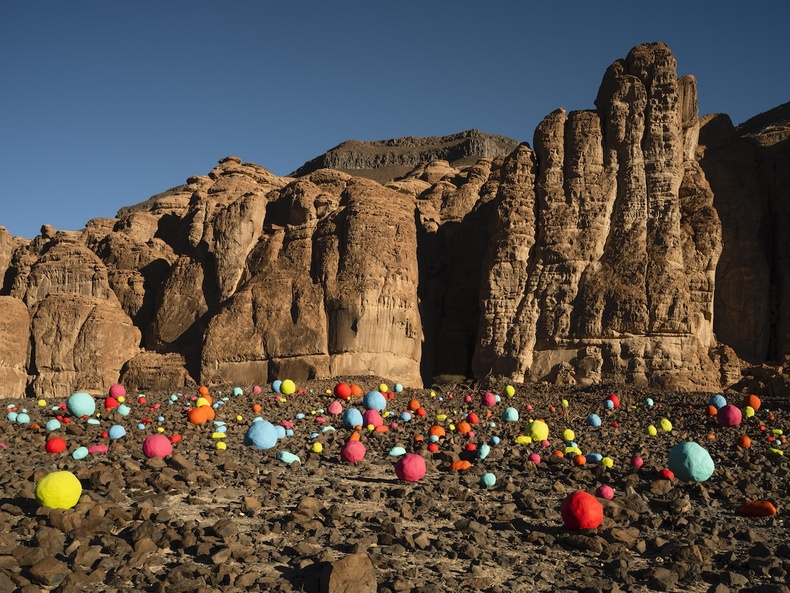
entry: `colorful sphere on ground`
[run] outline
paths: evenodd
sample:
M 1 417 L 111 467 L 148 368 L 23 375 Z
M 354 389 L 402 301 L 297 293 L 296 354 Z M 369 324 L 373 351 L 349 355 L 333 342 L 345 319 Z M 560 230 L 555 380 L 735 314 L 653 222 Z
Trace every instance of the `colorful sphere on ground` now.
M 575 531 L 586 529 L 593 529 L 599 527 L 603 519 L 603 508 L 600 502 L 592 495 L 586 492 L 580 490 L 572 493 L 565 498 L 561 506 L 561 514 L 563 522 L 566 528 Z
M 155 434 L 146 438 L 143 443 L 143 452 L 146 457 L 149 458 L 157 457 L 164 458 L 171 454 L 173 450 L 172 444 L 168 438 L 162 434 Z
M 55 509 L 69 509 L 75 506 L 79 500 L 82 492 L 82 487 L 80 482 L 75 475 L 68 471 L 58 471 L 49 474 L 42 478 L 36 485 L 35 494 L 36 498 L 40 505 L 49 507 Z
M 395 472 L 399 479 L 408 482 L 416 482 L 425 476 L 426 472 L 426 463 L 422 456 L 415 454 L 407 454 L 400 458 L 395 465 Z
M 89 394 L 85 392 L 77 392 L 70 396 L 67 401 L 67 408 L 72 415 L 79 417 L 86 416 L 90 416 L 94 414 L 96 407 L 94 398 Z
M 668 464 L 670 470 L 677 478 L 685 481 L 704 482 L 713 474 L 715 468 L 714 463 L 708 451 L 695 442 L 684 442 L 674 446 L 669 453 Z
M 276 444 L 277 440 L 277 434 L 275 428 L 270 422 L 263 420 L 259 420 L 252 423 L 245 434 L 244 439 L 244 445 L 253 446 L 260 450 L 265 450 L 273 448 Z

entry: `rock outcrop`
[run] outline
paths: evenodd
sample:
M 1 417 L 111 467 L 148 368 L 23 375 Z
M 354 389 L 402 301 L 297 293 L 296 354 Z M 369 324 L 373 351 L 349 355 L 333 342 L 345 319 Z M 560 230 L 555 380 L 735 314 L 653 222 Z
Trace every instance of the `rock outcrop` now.
M 550 113 L 535 131 L 534 147 L 473 131 L 449 137 L 343 144 L 289 177 L 278 177 L 258 165 L 227 156 L 207 174 L 119 211 L 115 218 L 92 219 L 82 231 L 59 231 L 46 225 L 32 241 L 12 237 L 0 226 L 0 310 L 0 394 L 65 396 L 76 390 L 103 390 L 120 379 L 130 389 L 189 389 L 200 383 L 263 383 L 279 378 L 377 375 L 416 387 L 440 374 L 587 385 L 604 381 L 682 389 L 715 389 L 740 381 L 740 357 L 758 363 L 790 355 L 790 330 L 787 232 L 790 173 L 787 105 L 735 128 L 724 115 L 698 119 L 695 78 L 677 78 L 675 58 L 665 45 L 640 45 L 606 71 L 593 110 Z M 374 167 L 380 183 L 365 177 Z

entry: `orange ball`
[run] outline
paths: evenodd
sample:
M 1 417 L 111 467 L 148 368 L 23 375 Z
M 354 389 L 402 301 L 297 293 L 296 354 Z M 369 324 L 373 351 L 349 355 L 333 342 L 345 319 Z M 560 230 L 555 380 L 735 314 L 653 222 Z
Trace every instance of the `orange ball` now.
M 263 410 L 262 409 L 261 405 L 256 403 L 257 404 L 254 404 L 252 408 L 254 412 L 259 413 Z
M 409 402 L 408 406 L 409 410 L 414 411 L 420 409 L 420 404 L 418 400 L 416 399 L 411 399 Z
M 743 436 L 739 437 L 736 443 L 738 447 L 745 448 L 750 448 L 751 444 L 751 438 L 746 435 L 741 435 Z
M 462 421 L 457 424 L 456 428 L 459 433 L 463 435 L 465 435 L 471 431 L 471 426 L 468 422 L 464 421 Z
M 202 425 L 209 421 L 208 410 L 214 411 L 210 406 L 201 406 L 199 407 L 190 408 L 187 414 L 189 422 L 196 425 Z
M 581 466 L 581 465 L 585 465 L 587 462 L 586 457 L 583 455 L 579 454 L 574 457 L 573 460 L 574 465 Z
M 761 406 L 761 401 L 759 397 L 753 394 L 745 397 L 742 404 L 742 407 L 750 406 L 755 412 L 759 410 Z
M 362 396 L 362 391 L 361 387 L 356 384 L 352 384 L 350 387 L 352 397 L 358 397 Z
M 201 385 L 198 390 L 199 394 L 204 397 L 205 397 L 209 395 L 209 391 L 206 385 Z
M 438 425 L 433 425 L 429 430 L 429 436 L 445 437 L 446 433 L 444 428 Z
M 707 407 L 706 414 L 709 416 L 715 416 L 717 415 L 718 409 L 713 405 L 708 405 Z

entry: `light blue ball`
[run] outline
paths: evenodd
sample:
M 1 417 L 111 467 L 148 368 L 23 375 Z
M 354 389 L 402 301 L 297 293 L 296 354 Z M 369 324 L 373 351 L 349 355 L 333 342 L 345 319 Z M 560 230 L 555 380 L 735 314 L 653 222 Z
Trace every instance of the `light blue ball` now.
M 500 442 L 500 438 L 497 436 L 492 436 L 490 440 L 490 443 L 493 445 L 498 445 Z
M 267 450 L 272 448 L 276 445 L 277 439 L 277 433 L 275 428 L 269 421 L 261 420 L 253 423 L 248 429 L 244 437 L 244 444 L 248 446 L 253 446 L 260 450 Z
M 282 381 L 278 379 L 278 380 L 273 381 L 271 385 L 271 388 L 274 393 L 281 393 L 280 388 L 281 390 Z
M 233 392 L 232 391 L 233 396 L 240 396 L 244 393 L 242 388 L 238 387 L 234 387 Z
M 710 478 L 713 473 L 715 468 L 714 463 L 709 453 L 705 449 L 695 442 L 684 442 L 676 445 L 672 448 L 669 454 L 668 463 L 669 468 L 675 475 L 679 479 L 686 481 L 703 482 Z
M 479 447 L 478 452 L 478 458 L 482 460 L 486 458 L 490 453 L 491 447 L 487 444 L 483 444 Z
M 363 423 L 363 415 L 358 409 L 354 408 L 350 408 L 343 412 L 342 418 L 343 422 L 346 427 L 353 428 L 357 426 L 361 426 Z
M 48 420 L 46 424 L 45 425 L 46 430 L 51 431 L 57 430 L 61 428 L 61 422 L 54 418 L 49 420 Z
M 99 419 L 94 417 L 93 418 L 89 418 L 86 422 L 91 425 L 99 425 L 100 423 Z
M 401 413 L 400 418 L 403 422 L 408 422 L 412 419 L 412 415 L 409 412 L 405 411 Z
M 506 422 L 515 422 L 519 420 L 519 414 L 517 410 L 512 407 L 508 407 L 503 411 L 502 416 L 502 420 Z
M 120 404 L 116 410 L 120 415 L 125 417 L 129 415 L 131 408 L 125 404 Z
M 649 398 L 646 398 L 644 402 L 647 407 L 651 407 L 655 404 L 654 403 L 653 399 L 648 397 Z
M 113 425 L 108 432 L 110 439 L 116 440 L 121 438 L 126 435 L 126 430 L 123 426 L 119 425 Z
M 604 402 L 604 407 L 607 409 L 613 409 L 614 407 L 614 403 L 612 400 L 608 399 L 607 398 Z
M 294 431 L 293 430 L 289 428 L 290 429 L 286 429 L 285 434 L 286 432 L 286 437 L 291 437 L 294 435 Z
M 88 456 L 89 452 L 88 448 L 84 446 L 79 446 L 72 454 L 72 458 L 76 460 L 80 460 Z
M 142 431 L 145 430 L 146 426 L 146 425 L 142 423 L 138 423 L 137 428 Z
M 9 412 L 6 416 L 6 418 L 9 422 L 14 423 L 17 421 L 18 414 L 19 413 L 11 411 L 13 412 Z
M 602 423 L 601 419 L 597 414 L 593 413 L 592 413 L 588 415 L 587 420 L 587 425 L 594 427 L 600 427 Z
M 30 418 L 28 414 L 23 412 L 16 415 L 16 422 L 21 425 L 26 425 L 30 423 Z
M 286 434 L 286 428 L 280 425 L 275 425 L 274 427 L 278 439 L 282 439 L 285 438 Z
M 386 399 L 381 392 L 374 390 L 365 395 L 363 402 L 364 407 L 368 410 L 373 409 L 380 412 L 386 408 Z
M 303 413 L 298 413 L 295 415 L 295 419 L 299 420 L 303 420 L 305 418 L 305 414 Z
M 727 405 L 727 402 L 723 395 L 719 394 L 712 396 L 709 401 L 709 404 L 714 406 L 717 410 L 722 408 L 723 406 Z
M 402 384 L 398 383 L 396 383 L 394 387 L 395 392 L 398 393 L 402 392 L 403 390 L 404 389 Z
M 83 392 L 77 392 L 70 396 L 67 401 L 67 407 L 70 413 L 76 417 L 89 416 L 94 415 L 96 408 L 95 400 L 90 394 Z
M 496 483 L 496 477 L 493 473 L 487 472 L 482 475 L 480 479 L 480 484 L 484 487 L 488 488 L 493 487 Z

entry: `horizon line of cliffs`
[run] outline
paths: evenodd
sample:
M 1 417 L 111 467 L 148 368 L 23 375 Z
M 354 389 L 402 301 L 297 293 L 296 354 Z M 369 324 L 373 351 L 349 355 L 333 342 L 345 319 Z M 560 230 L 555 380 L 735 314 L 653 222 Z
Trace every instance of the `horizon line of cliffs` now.
M 104 391 L 118 381 L 136 390 L 171 389 L 215 383 L 260 384 L 286 377 L 296 380 L 373 374 L 418 387 L 440 374 L 587 385 L 604 381 L 676 389 L 716 390 L 740 380 L 740 359 L 752 363 L 781 359 L 790 352 L 790 332 L 787 230 L 790 226 L 790 129 L 787 104 L 735 128 L 725 115 L 698 117 L 695 78 L 677 78 L 675 58 L 663 43 L 640 45 L 606 69 L 593 110 L 551 113 L 537 126 L 533 146 L 522 144 L 508 154 L 457 169 L 440 160 L 423 163 L 406 176 L 385 184 L 324 168 L 297 178 L 276 176 L 260 166 L 229 156 L 207 174 L 118 212 L 116 219 L 91 219 L 82 231 L 58 231 L 46 225 L 34 240 L 15 238 L 0 226 L 0 395 L 65 396 L 79 390 Z

